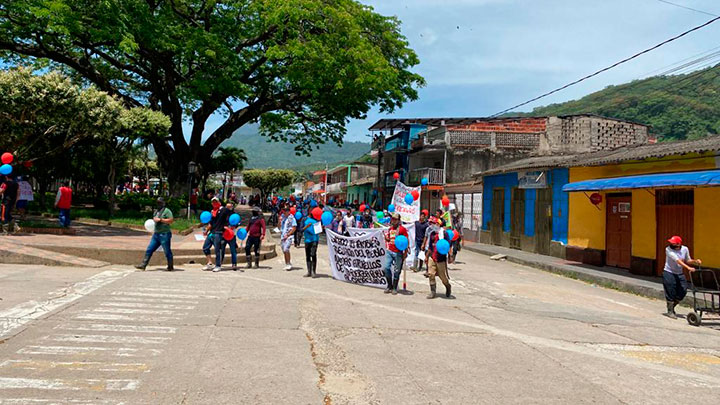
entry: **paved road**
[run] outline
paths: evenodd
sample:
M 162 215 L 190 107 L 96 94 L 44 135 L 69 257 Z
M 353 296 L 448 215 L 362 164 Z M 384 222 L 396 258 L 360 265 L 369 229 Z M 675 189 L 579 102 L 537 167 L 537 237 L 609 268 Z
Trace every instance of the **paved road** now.
M 0 404 L 100 403 L 105 404 L 229 404 L 252 403 L 332 404 L 528 403 L 716 403 L 720 395 L 720 322 L 700 329 L 660 316 L 664 303 L 609 290 L 463 251 L 460 264 L 451 267 L 455 299 L 426 300 L 427 282 L 420 274 L 410 274 L 409 295 L 390 296 L 376 289 L 348 285 L 328 278 L 302 279 L 303 269 L 285 273 L 276 259 L 264 269 L 213 274 L 192 266 L 173 273 L 154 271 L 139 273 L 123 267 L 81 269 L 0 265 Z M 328 273 L 327 257 L 320 258 L 320 272 Z

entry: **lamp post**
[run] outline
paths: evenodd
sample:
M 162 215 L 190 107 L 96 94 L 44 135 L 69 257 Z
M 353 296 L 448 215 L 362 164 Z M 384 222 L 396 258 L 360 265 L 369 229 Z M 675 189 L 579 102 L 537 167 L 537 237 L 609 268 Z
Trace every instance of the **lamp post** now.
M 187 219 L 190 220 L 191 216 L 191 207 L 192 185 L 192 179 L 196 171 L 197 167 L 196 162 L 190 161 L 188 165 L 188 196 L 187 215 Z

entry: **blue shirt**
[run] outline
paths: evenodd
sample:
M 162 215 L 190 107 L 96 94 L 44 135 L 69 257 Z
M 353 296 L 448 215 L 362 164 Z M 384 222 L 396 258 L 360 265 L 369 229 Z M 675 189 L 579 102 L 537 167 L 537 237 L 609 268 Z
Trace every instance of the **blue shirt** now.
M 306 226 L 310 225 L 306 230 L 305 228 L 304 234 L 305 242 L 307 243 L 314 242 L 318 242 L 319 240 L 319 235 L 314 233 L 314 227 L 313 225 L 319 221 L 317 221 L 311 218 L 307 218 L 304 224 L 304 226 Z

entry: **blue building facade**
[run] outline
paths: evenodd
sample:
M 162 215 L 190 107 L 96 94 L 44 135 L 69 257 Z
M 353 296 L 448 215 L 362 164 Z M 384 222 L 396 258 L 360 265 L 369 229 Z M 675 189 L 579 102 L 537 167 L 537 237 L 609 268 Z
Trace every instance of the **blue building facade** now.
M 409 155 L 411 143 L 419 137 L 419 134 L 427 129 L 427 125 L 417 124 L 407 124 L 403 126 L 403 130 L 398 132 L 393 135 L 386 138 L 384 151 L 385 153 L 385 188 L 393 188 L 395 183 L 394 174 L 398 173 L 400 176 L 399 180 L 404 183 L 407 183 L 409 174 Z
M 483 176 L 483 198 L 481 242 L 512 247 L 530 251 L 564 257 L 564 247 L 568 239 L 568 195 L 562 191 L 562 186 L 569 182 L 569 172 L 567 168 L 557 168 L 531 172 L 538 177 L 546 175 L 546 179 L 541 185 L 521 186 L 521 172 L 517 171 Z

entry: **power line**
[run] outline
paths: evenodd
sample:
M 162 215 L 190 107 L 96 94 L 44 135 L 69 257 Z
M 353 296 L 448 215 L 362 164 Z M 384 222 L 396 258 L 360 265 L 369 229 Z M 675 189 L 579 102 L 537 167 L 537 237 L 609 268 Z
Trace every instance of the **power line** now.
M 490 116 L 491 117 L 495 117 L 548 96 L 586 80 L 627 62 L 682 37 L 688 34 L 705 27 L 719 20 L 720 20 L 720 15 L 702 24 L 673 37 L 662 42 L 650 48 L 648 48 L 631 56 L 602 69 L 565 85 L 524 102 L 499 112 Z
M 658 1 L 666 4 L 671 5 L 685 9 L 700 13 L 711 16 L 717 16 L 719 15 L 715 14 L 701 10 L 696 9 L 679 4 L 664 0 L 656 0 Z

